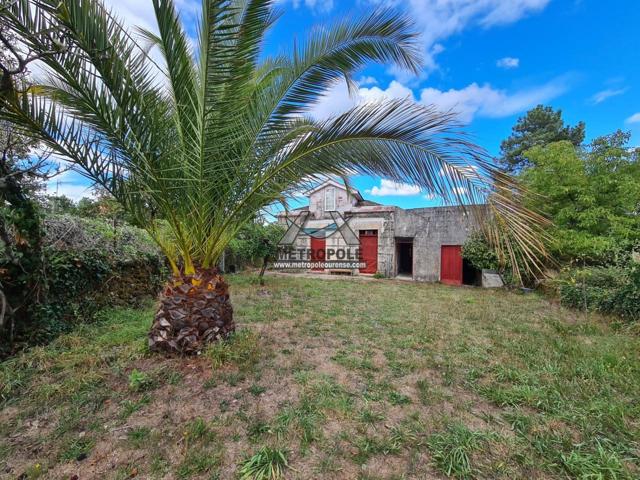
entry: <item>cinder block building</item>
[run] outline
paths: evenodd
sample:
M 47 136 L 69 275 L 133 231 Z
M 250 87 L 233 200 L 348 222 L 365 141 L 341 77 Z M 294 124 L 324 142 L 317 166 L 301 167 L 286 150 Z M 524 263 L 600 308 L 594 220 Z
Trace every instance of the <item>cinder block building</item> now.
M 337 273 L 357 275 L 369 275 L 378 274 L 392 278 L 397 277 L 432 282 L 438 281 L 449 284 L 478 284 L 480 274 L 462 259 L 461 248 L 468 237 L 477 227 L 474 217 L 461 207 L 434 207 L 411 209 L 383 205 L 364 199 L 361 194 L 334 180 L 329 180 L 306 193 L 310 205 L 278 214 L 278 222 L 287 227 L 297 222 L 300 227 L 295 239 L 296 248 L 309 249 L 316 258 L 320 258 L 319 252 L 333 252 L 339 250 L 354 250 L 364 264 L 363 268 L 349 270 L 328 268 L 320 270 L 326 273 Z M 344 229 L 340 223 L 345 223 L 357 238 L 355 243 L 345 240 Z

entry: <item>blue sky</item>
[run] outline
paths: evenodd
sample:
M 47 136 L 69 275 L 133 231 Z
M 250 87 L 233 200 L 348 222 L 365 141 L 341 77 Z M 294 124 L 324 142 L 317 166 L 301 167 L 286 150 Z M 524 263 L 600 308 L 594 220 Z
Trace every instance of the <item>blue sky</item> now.
M 370 66 L 355 76 L 361 81 L 358 99 L 349 98 L 343 85 L 336 86 L 319 106 L 314 114 L 322 116 L 334 114 L 358 101 L 381 96 L 400 97 L 412 96 L 416 101 L 435 104 L 441 108 L 456 110 L 477 143 L 496 156 L 499 152 L 500 141 L 508 136 L 517 118 L 539 103 L 562 109 L 565 121 L 573 124 L 581 120 L 587 124 L 587 140 L 620 129 L 632 131 L 632 145 L 640 145 L 640 42 L 637 31 L 640 20 L 640 9 L 629 0 L 398 0 L 278 0 L 277 4 L 283 13 L 279 22 L 269 34 L 265 53 L 273 53 L 290 45 L 294 38 L 302 40 L 313 25 L 325 23 L 349 14 L 364 15 L 378 4 L 386 4 L 409 13 L 421 33 L 425 64 L 423 72 L 416 77 L 387 66 Z M 410 208 L 435 204 L 414 187 L 393 185 L 378 178 L 358 177 L 353 182 L 366 197 L 378 202 Z M 150 0 L 106 0 L 129 23 L 153 28 L 153 15 Z M 60 180 L 59 191 L 75 199 L 87 194 L 86 183 L 73 173 L 66 173 Z M 177 0 L 186 23 L 192 29 L 199 2 L 192 0 Z M 56 181 L 48 190 L 55 191 Z

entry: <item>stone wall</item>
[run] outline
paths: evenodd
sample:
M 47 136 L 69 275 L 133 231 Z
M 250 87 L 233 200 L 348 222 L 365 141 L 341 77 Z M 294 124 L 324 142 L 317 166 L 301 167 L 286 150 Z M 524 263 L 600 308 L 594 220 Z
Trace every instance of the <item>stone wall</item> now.
M 393 213 L 395 209 L 389 209 L 388 207 L 377 209 L 373 208 L 370 212 L 359 212 L 351 217 L 347 217 L 350 228 L 357 234 L 362 230 L 378 230 L 378 264 L 377 271 L 386 277 L 394 277 L 395 257 L 394 224 Z

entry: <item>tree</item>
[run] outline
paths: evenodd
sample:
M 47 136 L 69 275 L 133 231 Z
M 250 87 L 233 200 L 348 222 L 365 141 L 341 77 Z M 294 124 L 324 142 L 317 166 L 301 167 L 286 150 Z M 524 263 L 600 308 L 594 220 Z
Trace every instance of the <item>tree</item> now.
M 550 232 L 553 239 L 551 253 L 562 262 L 580 261 L 592 264 L 608 264 L 614 262 L 619 254 L 629 255 L 633 248 L 640 246 L 640 151 L 627 148 L 630 134 L 619 131 L 611 135 L 595 139 L 587 148 L 578 148 L 566 141 L 553 143 L 543 147 L 536 147 L 525 153 L 531 165 L 522 175 L 523 184 L 531 190 L 530 206 L 543 212 L 554 222 Z
M 501 143 L 501 162 L 509 172 L 518 172 L 530 165 L 525 152 L 534 147 L 547 145 L 551 143 L 565 140 L 577 146 L 583 142 L 585 134 L 585 126 L 583 122 L 579 122 L 576 126 L 572 127 L 564 124 L 561 110 L 554 111 L 552 107 L 539 105 L 520 118 L 512 129 L 512 134 Z
M 45 181 L 57 173 L 57 169 L 49 165 L 46 152 L 32 153 L 39 145 L 39 141 L 8 121 L 0 119 L 0 332 L 12 345 L 16 321 L 19 325 L 27 322 L 31 317 L 33 306 L 46 296 L 46 282 L 43 273 L 42 250 L 43 232 L 40 209 L 35 198 Z M 20 53 L 16 36 L 1 22 L 0 27 L 0 70 L 2 74 L 1 89 L 15 82 L 25 86 L 29 84 L 29 77 L 26 67 L 34 57 L 26 57 Z M 8 326 L 8 335 L 4 335 L 6 326 Z
M 488 161 L 484 152 L 469 142 L 457 126 L 452 115 L 405 100 L 387 100 L 359 105 L 329 120 L 314 120 L 308 112 L 336 81 L 345 80 L 353 86 L 352 74 L 368 62 L 392 63 L 416 73 L 420 65 L 418 40 L 409 20 L 391 10 L 379 9 L 360 19 L 344 18 L 335 24 L 312 30 L 305 41 L 294 44 L 290 51 L 271 58 L 261 53 L 265 34 L 276 20 L 272 0 L 204 0 L 195 48 L 181 24 L 173 0 L 152 0 L 159 34 L 138 30 L 146 44 L 140 45 L 99 0 L 17 0 L 4 9 L 3 18 L 28 49 L 38 53 L 48 75 L 45 83 L 29 90 L 12 87 L 2 97 L 2 116 L 35 136 L 116 198 L 137 223 L 147 229 L 168 258 L 174 276 L 167 286 L 149 336 L 151 349 L 187 353 L 199 350 L 204 343 L 225 337 L 235 329 L 227 286 L 215 266 L 235 233 L 261 210 L 327 175 L 367 174 L 415 184 L 448 200 L 469 205 L 488 201 L 498 228 L 509 226 L 498 246 L 532 258 L 544 251 L 534 222 L 539 218 L 519 206 L 517 185 Z M 158 48 L 163 61 L 158 65 L 148 54 L 150 48 Z

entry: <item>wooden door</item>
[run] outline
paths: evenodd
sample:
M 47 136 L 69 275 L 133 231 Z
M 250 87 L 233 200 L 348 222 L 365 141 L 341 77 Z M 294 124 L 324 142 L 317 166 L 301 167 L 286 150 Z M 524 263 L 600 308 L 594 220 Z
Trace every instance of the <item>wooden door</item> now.
M 441 248 L 441 282 L 445 284 L 454 285 L 461 285 L 463 276 L 463 265 L 460 245 L 443 245 Z
M 360 261 L 366 264 L 365 268 L 359 269 L 360 273 L 366 273 L 373 274 L 377 272 L 378 241 L 378 230 L 360 230 L 359 234 L 360 242 Z
M 325 261 L 326 247 L 326 238 L 316 238 L 312 236 L 311 239 L 311 262 L 320 261 Z M 325 268 L 314 268 L 311 270 L 318 271 L 323 271 Z

